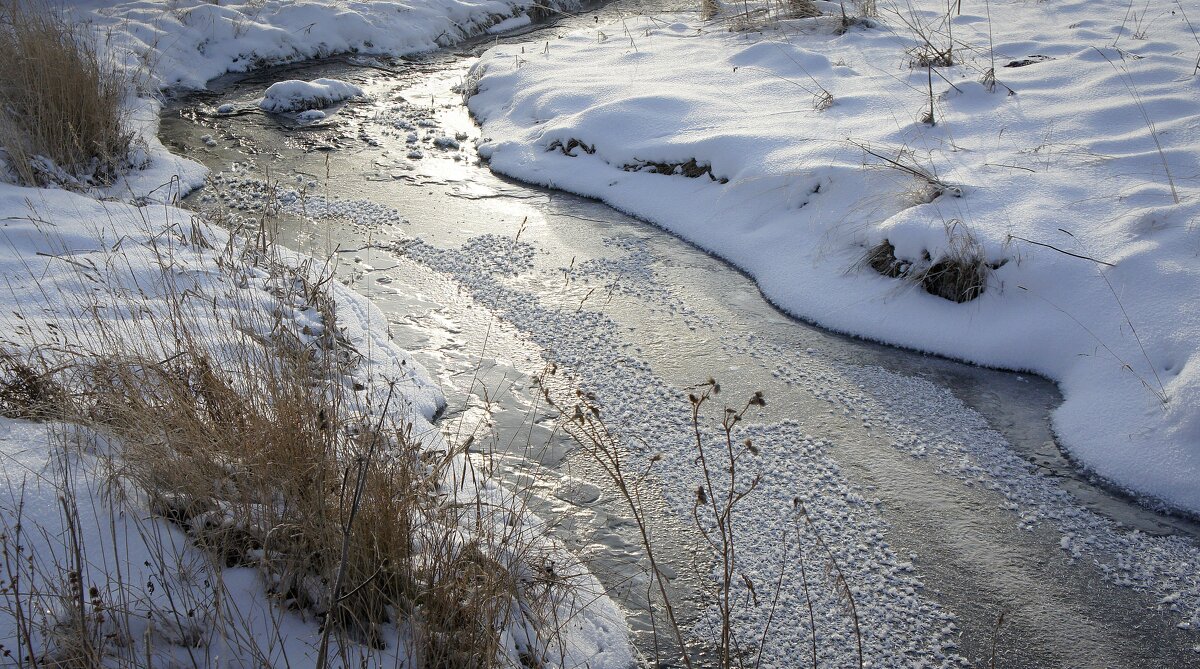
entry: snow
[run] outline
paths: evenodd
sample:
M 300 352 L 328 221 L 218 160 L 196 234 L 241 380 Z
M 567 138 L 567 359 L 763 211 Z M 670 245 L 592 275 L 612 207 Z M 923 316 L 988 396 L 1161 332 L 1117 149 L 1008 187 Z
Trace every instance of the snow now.
M 320 78 L 312 81 L 289 80 L 276 82 L 267 88 L 263 98 L 259 103 L 259 107 L 266 111 L 276 113 L 298 111 L 305 112 L 319 110 L 345 100 L 364 96 L 363 90 L 358 86 L 335 79 Z M 324 117 L 324 113 L 313 119 Z
M 500 21 L 486 30 L 490 34 L 498 34 L 518 29 L 532 24 L 532 20 L 526 13 Z
M 104 188 L 95 189 L 91 194 L 101 199 L 112 198 L 133 202 L 169 202 L 203 185 L 207 174 L 206 168 L 192 160 L 170 153 L 157 137 L 161 103 L 152 99 L 143 98 L 129 100 L 126 121 L 135 135 L 133 163 L 141 166 L 122 175 L 112 184 Z
M 1061 444 L 1083 467 L 1152 502 L 1200 514 L 1200 311 L 1193 306 L 1200 289 L 1195 221 L 1200 220 L 1200 75 L 1195 71 L 1197 40 L 1181 6 L 1138 7 L 1079 1 L 1037 4 L 1000 0 L 952 16 L 955 63 L 930 72 L 912 62 L 924 43 L 905 24 L 926 26 L 934 45 L 948 43 L 944 2 L 880 3 L 880 16 L 842 30 L 840 9 L 828 16 L 760 23 L 754 30 L 730 30 L 733 20 L 701 21 L 694 16 L 629 18 L 538 45 L 495 46 L 474 69 L 470 108 L 483 125 L 480 152 L 498 173 L 596 198 L 675 233 L 747 271 L 775 304 L 829 328 L 984 365 L 1036 372 L 1058 382 L 1065 399 L 1052 418 Z M 898 260 L 924 270 L 945 256 L 974 255 L 992 267 L 982 296 L 961 304 L 926 293 L 912 281 L 880 275 L 862 262 L 868 250 L 887 241 Z M 934 125 L 927 124 L 932 80 Z M 994 62 L 996 85 L 984 77 Z
M 227 72 L 241 72 L 265 65 L 348 53 L 404 55 L 450 45 L 479 34 L 508 19 L 528 20 L 527 10 L 549 11 L 578 8 L 576 0 L 539 3 L 528 0 L 396 0 L 364 2 L 357 0 L 234 0 L 215 3 L 204 0 L 130 0 L 114 3 L 101 0 L 68 0 L 65 7 L 76 20 L 90 23 L 113 58 L 144 81 L 148 90 L 172 87 L 203 88 L 208 81 Z

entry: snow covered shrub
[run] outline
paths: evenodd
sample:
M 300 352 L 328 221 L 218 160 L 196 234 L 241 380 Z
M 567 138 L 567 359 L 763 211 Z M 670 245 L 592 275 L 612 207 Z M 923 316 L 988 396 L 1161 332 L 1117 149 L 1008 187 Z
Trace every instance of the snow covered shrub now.
M 125 81 L 113 65 L 102 58 L 90 33 L 67 22 L 61 15 L 32 5 L 25 0 L 0 0 L 0 91 L 0 145 L 11 176 L 28 185 L 99 183 L 109 182 L 126 163 L 132 136 L 123 123 L 123 103 L 126 93 Z

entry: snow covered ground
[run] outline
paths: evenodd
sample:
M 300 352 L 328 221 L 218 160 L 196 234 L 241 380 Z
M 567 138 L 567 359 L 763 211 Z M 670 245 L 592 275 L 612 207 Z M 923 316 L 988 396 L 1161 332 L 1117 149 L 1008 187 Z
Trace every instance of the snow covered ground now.
M 709 22 L 689 16 L 632 17 L 529 48 L 518 45 L 495 47 L 476 66 L 470 108 L 484 127 L 480 151 L 497 173 L 590 196 L 668 229 L 746 270 L 776 304 L 833 329 L 982 364 L 1037 372 L 1058 381 L 1066 400 L 1053 416 L 1060 442 L 1079 462 L 1104 478 L 1149 500 L 1200 514 L 1200 273 L 1198 269 L 1200 205 L 1200 43 L 1184 3 L 966 2 L 947 19 L 946 2 L 878 2 L 877 17 L 844 21 L 838 3 L 816 2 L 824 16 L 803 19 L 739 13 L 744 5 L 730 5 Z M 962 304 L 927 292 L 957 259 L 984 276 L 983 293 L 957 288 Z

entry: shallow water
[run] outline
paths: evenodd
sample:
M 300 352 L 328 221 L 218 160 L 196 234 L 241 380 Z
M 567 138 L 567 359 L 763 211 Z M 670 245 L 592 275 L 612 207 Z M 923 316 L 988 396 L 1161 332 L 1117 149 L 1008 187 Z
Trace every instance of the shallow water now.
M 686 390 L 714 376 L 732 398 L 763 390 L 769 406 L 750 417 L 773 467 L 770 494 L 803 496 L 820 513 L 823 495 L 869 500 L 859 521 L 825 525 L 829 539 L 863 542 L 913 566 L 919 596 L 932 602 L 946 630 L 918 628 L 936 642 L 929 655 L 957 653 L 969 663 L 987 666 L 995 646 L 996 666 L 1189 666 L 1200 662 L 1197 633 L 1175 627 L 1181 616 L 1157 594 L 1114 585 L 1095 564 L 1124 563 L 1123 552 L 1163 554 L 1134 570 L 1148 583 L 1178 555 L 1192 556 L 1200 531 L 1194 523 L 1151 512 L 1088 481 L 1055 447 L 1049 416 L 1060 399 L 1053 384 L 1035 377 L 983 369 L 845 337 L 790 318 L 765 301 L 752 282 L 736 269 L 653 227 L 595 202 L 498 178 L 477 162 L 470 143 L 478 135 L 455 89 L 472 61 L 470 48 L 411 61 L 372 61 L 391 73 L 342 59 L 271 70 L 212 82 L 213 93 L 179 99 L 163 114 L 162 139 L 175 149 L 223 173 L 219 186 L 191 196 L 190 204 L 261 208 L 261 179 L 304 190 L 272 224 L 284 244 L 319 255 L 336 254 L 341 276 L 379 304 L 397 341 L 417 356 L 443 386 L 450 405 L 439 423 L 457 440 L 477 434 L 481 464 L 494 464 L 510 484 L 529 490 L 531 503 L 627 610 L 643 654 L 653 656 L 654 640 L 646 613 L 645 561 L 628 511 L 590 457 L 560 432 L 534 381 L 549 359 L 563 364 L 560 383 L 593 391 L 637 456 L 665 450 L 669 467 L 644 486 L 652 529 L 688 621 L 704 616 L 707 564 L 678 489 L 691 474 L 678 431 L 687 426 Z M 345 105 L 320 126 L 297 127 L 291 119 L 253 112 L 254 99 L 274 80 L 322 76 L 355 80 L 371 92 L 371 101 Z M 910 612 L 893 592 L 863 615 L 868 639 L 882 638 Z M 529 33 L 522 39 L 551 40 L 556 31 L 607 20 L 632 7 L 618 3 Z M 779 535 L 747 529 L 746 550 L 774 551 Z M 747 512 L 773 529 L 785 513 L 764 500 Z M 825 481 L 804 477 L 809 458 L 833 472 Z M 914 666 L 913 659 L 897 654 L 876 657 L 880 665 Z M 506 272 L 497 266 L 528 251 L 528 263 Z M 246 112 L 220 117 L 212 109 L 226 102 Z M 455 140 L 438 149 L 422 139 L 426 133 Z M 321 218 L 325 201 L 336 202 L 337 217 Z M 792 656 L 776 659 L 776 667 L 807 664 Z M 1081 556 L 1071 555 L 1072 537 L 1084 539 Z M 880 569 L 857 565 L 867 583 Z M 420 158 L 407 140 L 415 131 Z

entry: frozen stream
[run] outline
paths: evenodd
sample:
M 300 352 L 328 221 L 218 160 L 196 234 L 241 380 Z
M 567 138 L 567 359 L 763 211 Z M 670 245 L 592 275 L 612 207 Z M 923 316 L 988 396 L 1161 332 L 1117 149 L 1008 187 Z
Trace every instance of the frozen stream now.
M 1088 482 L 1058 453 L 1048 417 L 1059 400 L 1054 386 L 1038 378 L 977 368 L 844 337 L 790 318 L 767 303 L 745 275 L 669 235 L 595 202 L 498 178 L 478 163 L 470 141 L 479 135 L 455 91 L 473 60 L 470 53 L 444 53 L 413 61 L 324 61 L 214 81 L 211 93 L 178 100 L 165 112 L 161 135 L 169 146 L 213 168 L 214 186 L 188 198 L 193 207 L 222 206 L 251 219 L 268 204 L 280 211 L 269 225 L 285 244 L 321 257 L 336 254 L 341 276 L 382 306 L 394 337 L 440 380 L 450 403 L 441 425 L 458 441 L 473 433 L 487 448 L 475 448 L 513 484 L 529 490 L 533 504 L 626 608 L 643 654 L 654 654 L 645 608 L 645 570 L 629 515 L 594 465 L 555 426 L 533 379 L 553 360 L 556 381 L 594 393 L 607 421 L 639 467 L 664 454 L 645 486 L 652 524 L 689 624 L 711 624 L 702 585 L 709 569 L 689 516 L 697 475 L 690 438 L 688 389 L 712 376 L 722 383 L 721 402 L 737 403 L 761 389 L 769 405 L 749 415 L 745 430 L 763 452 L 745 466 L 764 475 L 738 516 L 741 565 L 763 589 L 785 568 L 784 594 L 763 666 L 808 667 L 808 618 L 794 573 L 797 535 L 809 556 L 822 666 L 854 664 L 846 617 L 809 531 L 800 531 L 792 500 L 802 498 L 855 593 L 867 657 L 873 666 L 989 665 L 994 644 L 996 667 L 1179 667 L 1200 665 L 1200 561 L 1195 523 L 1155 514 Z M 350 103 L 311 127 L 256 111 L 255 101 L 273 80 L 324 76 L 352 80 L 370 92 L 370 101 Z M 538 48 L 560 31 L 594 23 L 592 12 L 516 38 Z M 610 18 L 630 7 L 617 3 L 602 10 Z M 749 606 L 747 630 L 762 621 Z

